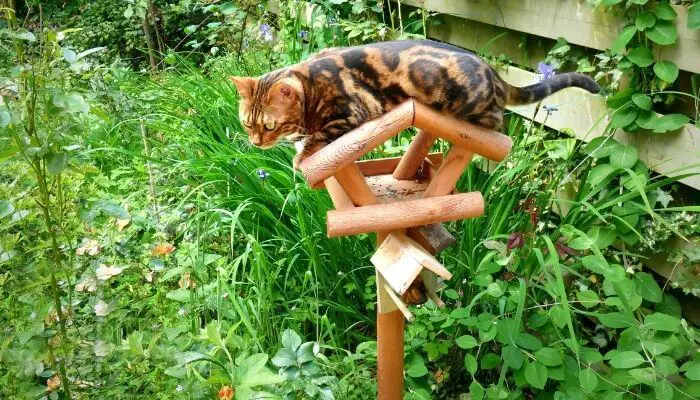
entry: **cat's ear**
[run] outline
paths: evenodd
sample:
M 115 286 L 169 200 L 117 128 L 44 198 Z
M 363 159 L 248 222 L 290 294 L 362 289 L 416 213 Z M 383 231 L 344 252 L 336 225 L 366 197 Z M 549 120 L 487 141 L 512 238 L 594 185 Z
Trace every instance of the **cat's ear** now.
M 290 104 L 301 100 L 301 96 L 300 89 L 295 87 L 291 82 L 281 82 L 276 84 L 270 89 L 268 97 L 271 102 L 276 102 L 284 104 Z
M 230 76 L 229 78 L 233 83 L 236 87 L 240 96 L 244 98 L 248 98 L 252 97 L 252 95 L 257 79 L 248 77 Z

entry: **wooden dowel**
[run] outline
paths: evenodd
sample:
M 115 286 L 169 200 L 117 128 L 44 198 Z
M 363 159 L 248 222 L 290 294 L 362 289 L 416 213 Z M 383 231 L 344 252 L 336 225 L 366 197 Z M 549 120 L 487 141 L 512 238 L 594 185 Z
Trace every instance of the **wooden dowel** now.
M 366 182 L 364 177 L 355 164 L 351 164 L 337 171 L 334 176 L 344 191 L 356 206 L 363 206 L 376 204 L 380 203 L 374 195 Z
M 402 159 L 402 157 L 389 157 L 391 158 L 386 158 L 366 160 L 362 160 L 355 163 L 365 177 L 380 175 L 391 174 L 395 171 Z M 430 164 L 439 166 L 442 162 L 443 158 L 443 154 L 437 152 L 428 154 L 426 157 Z
M 313 186 L 331 176 L 338 170 L 351 164 L 362 156 L 411 125 L 413 118 L 413 101 L 408 100 L 381 117 L 367 122 L 332 142 L 301 162 L 300 168 L 309 185 Z
M 453 146 L 448 153 L 443 163 L 423 194 L 423 198 L 427 198 L 446 195 L 451 193 L 462 174 L 465 168 L 473 157 L 473 152 L 457 146 Z
M 404 180 L 412 179 L 423 163 L 425 158 L 428 154 L 430 149 L 437 139 L 423 130 L 419 130 L 419 131 L 411 143 L 408 149 L 392 174 L 395 179 Z
M 481 215 L 484 209 L 483 196 L 478 192 L 473 192 L 425 199 L 411 200 L 388 204 L 378 204 L 360 207 L 346 211 L 334 210 L 327 213 L 327 232 L 329 237 L 349 235 L 379 231 L 394 230 L 435 223 L 469 218 Z
M 335 177 L 331 177 L 324 180 L 324 185 L 333 203 L 336 210 L 345 210 L 350 209 L 355 207 L 352 200 L 346 193 Z
M 432 135 L 440 137 L 456 145 L 495 161 L 500 161 L 506 158 L 512 147 L 512 141 L 509 137 L 498 132 L 465 122 L 459 120 L 453 117 L 442 114 L 418 102 L 414 102 L 415 110 L 415 116 L 413 121 L 413 125 L 421 129 L 428 130 Z

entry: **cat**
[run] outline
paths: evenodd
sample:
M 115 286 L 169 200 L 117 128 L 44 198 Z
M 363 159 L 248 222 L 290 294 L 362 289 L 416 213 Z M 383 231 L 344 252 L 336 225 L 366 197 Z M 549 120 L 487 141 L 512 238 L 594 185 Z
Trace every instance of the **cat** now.
M 367 121 L 378 117 L 408 99 L 412 98 L 442 113 L 491 129 L 501 129 L 505 105 L 534 103 L 562 89 L 575 86 L 596 94 L 600 90 L 595 81 L 586 75 L 575 73 L 559 74 L 532 85 L 520 88 L 509 85 L 481 58 L 461 48 L 429 40 L 405 40 L 378 43 L 345 48 L 330 48 L 320 52 L 303 62 L 256 77 L 230 77 L 241 97 L 239 116 L 252 144 L 264 149 L 270 148 L 284 138 L 301 143 L 293 163 L 296 170 L 300 162 L 310 154 Z

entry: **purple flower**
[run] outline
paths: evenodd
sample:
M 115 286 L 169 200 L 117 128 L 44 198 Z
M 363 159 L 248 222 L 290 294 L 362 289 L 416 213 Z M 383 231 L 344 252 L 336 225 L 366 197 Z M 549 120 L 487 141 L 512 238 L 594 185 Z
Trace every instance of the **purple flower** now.
M 273 40 L 272 32 L 271 31 L 271 27 L 266 23 L 264 23 L 259 26 L 260 33 L 264 41 L 269 42 Z
M 549 116 L 553 113 L 559 110 L 557 105 L 544 105 L 543 108 L 547 114 L 547 116 Z
M 552 77 L 556 74 L 555 71 L 554 67 L 545 63 L 539 61 L 538 65 L 538 69 L 540 81 L 542 81 L 548 79 Z
M 261 168 L 259 169 L 257 169 L 256 172 L 258 176 L 259 179 L 263 181 L 267 179 L 270 175 L 268 172 Z
M 299 33 L 299 37 L 302 39 L 304 39 L 308 38 L 308 32 L 305 30 L 301 30 Z

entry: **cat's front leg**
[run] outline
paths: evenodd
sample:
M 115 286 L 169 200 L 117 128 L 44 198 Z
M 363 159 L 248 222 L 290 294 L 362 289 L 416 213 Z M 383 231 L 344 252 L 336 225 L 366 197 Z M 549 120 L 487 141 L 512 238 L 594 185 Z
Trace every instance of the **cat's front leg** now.
M 296 170 L 300 170 L 300 165 L 303 160 L 320 149 L 326 145 L 327 143 L 316 140 L 312 137 L 310 137 L 298 142 L 295 142 L 295 146 L 297 153 L 293 160 L 293 168 Z

